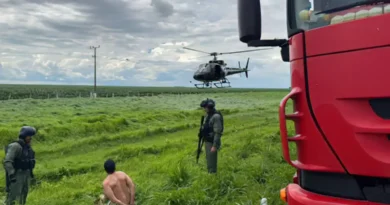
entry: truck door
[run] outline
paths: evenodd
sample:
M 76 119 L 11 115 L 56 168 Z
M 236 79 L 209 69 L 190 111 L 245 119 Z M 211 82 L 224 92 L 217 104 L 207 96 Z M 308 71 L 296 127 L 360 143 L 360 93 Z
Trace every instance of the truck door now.
M 309 106 L 317 126 L 349 176 L 353 176 L 359 184 L 366 198 L 370 201 L 385 203 L 390 203 L 388 191 L 385 187 L 390 186 L 385 178 L 390 178 L 390 82 L 388 78 L 390 71 L 387 64 L 390 53 L 390 29 L 387 24 L 390 20 L 390 15 L 386 13 L 390 7 L 387 3 L 373 6 L 363 6 L 326 14 L 310 16 L 315 22 L 308 22 L 312 26 L 305 32 L 304 39 L 306 60 L 305 65 L 307 91 Z M 316 27 L 316 22 L 320 22 Z

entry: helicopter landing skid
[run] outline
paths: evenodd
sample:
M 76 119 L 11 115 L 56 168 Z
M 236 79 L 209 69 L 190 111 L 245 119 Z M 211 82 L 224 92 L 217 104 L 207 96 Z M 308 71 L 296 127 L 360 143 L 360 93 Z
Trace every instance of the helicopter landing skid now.
M 228 79 L 222 79 L 224 80 L 220 80 L 220 82 L 216 83 L 214 83 L 215 87 L 220 88 L 224 88 L 231 87 L 230 82 L 229 83 Z M 224 86 L 224 84 L 227 84 L 227 86 Z M 218 86 L 219 85 L 221 86 Z
M 200 89 L 211 88 L 212 88 L 212 84 L 210 83 L 203 83 L 199 84 L 194 84 L 196 88 Z

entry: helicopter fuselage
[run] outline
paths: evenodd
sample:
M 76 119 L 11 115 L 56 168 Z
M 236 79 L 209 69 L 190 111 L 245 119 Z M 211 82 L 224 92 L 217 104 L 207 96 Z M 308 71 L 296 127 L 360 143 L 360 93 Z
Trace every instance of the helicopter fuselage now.
M 205 64 L 200 64 L 198 70 L 194 73 L 193 77 L 195 80 L 205 82 L 218 81 L 225 78 L 227 75 L 228 77 L 228 73 L 226 69 L 226 65 L 215 63 L 207 63 Z
M 249 57 L 245 68 L 241 68 L 240 63 L 238 68 L 227 67 L 227 64 L 222 60 L 217 60 L 216 55 L 228 54 L 248 52 L 259 50 L 266 50 L 264 49 L 259 49 L 243 51 L 230 52 L 224 53 L 220 53 L 214 52 L 210 53 L 185 47 L 182 48 L 186 49 L 191 50 L 203 53 L 207 53 L 209 55 L 214 57 L 212 61 L 211 59 L 208 63 L 200 64 L 198 68 L 193 75 L 193 79 L 197 81 L 203 82 L 203 86 L 209 86 L 211 81 L 218 81 L 221 85 L 225 83 L 230 84 L 230 83 L 226 77 L 232 75 L 241 73 L 245 73 L 248 79 L 248 69 Z M 195 84 L 196 87 L 199 84 Z M 213 83 L 218 87 L 217 84 Z

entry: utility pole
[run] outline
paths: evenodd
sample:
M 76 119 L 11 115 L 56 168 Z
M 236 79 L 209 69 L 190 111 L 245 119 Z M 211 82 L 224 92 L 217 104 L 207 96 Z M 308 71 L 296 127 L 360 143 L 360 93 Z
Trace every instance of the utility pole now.
M 100 46 L 99 44 L 97 47 L 93 46 L 90 46 L 90 49 L 94 49 L 94 55 L 91 57 L 94 57 L 94 89 L 93 98 L 96 98 L 97 97 L 96 86 L 96 49 L 101 47 Z

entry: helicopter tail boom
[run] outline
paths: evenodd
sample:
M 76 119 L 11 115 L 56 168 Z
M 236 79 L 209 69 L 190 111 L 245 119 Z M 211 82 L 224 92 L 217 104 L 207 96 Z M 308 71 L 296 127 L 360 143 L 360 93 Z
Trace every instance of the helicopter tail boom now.
M 249 61 L 250 58 L 248 58 L 246 65 L 244 68 L 241 68 L 240 61 L 238 61 L 238 68 L 233 68 L 231 67 L 227 68 L 227 75 L 231 75 L 238 74 L 244 73 L 246 74 L 246 78 L 248 78 L 248 71 L 251 71 L 248 69 Z

